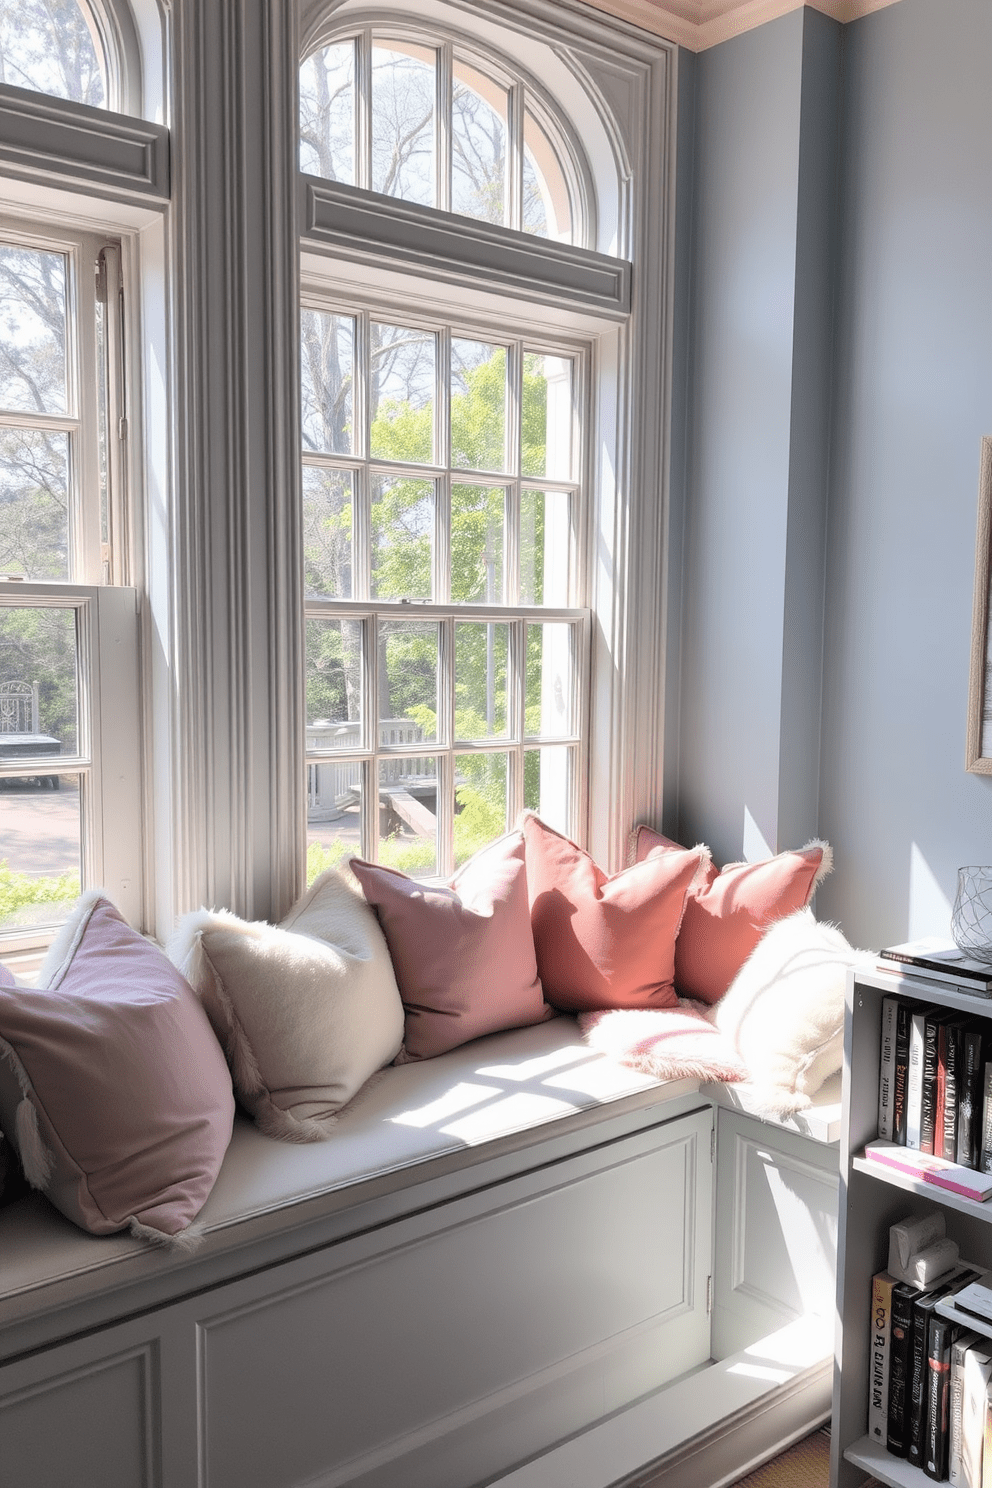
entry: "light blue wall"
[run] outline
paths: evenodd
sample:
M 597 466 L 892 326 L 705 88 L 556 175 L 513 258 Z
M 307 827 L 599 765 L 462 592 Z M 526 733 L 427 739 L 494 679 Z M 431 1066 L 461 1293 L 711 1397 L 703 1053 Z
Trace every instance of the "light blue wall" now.
M 818 895 L 818 913 L 838 919 L 853 941 L 869 947 L 919 934 L 946 934 L 958 864 L 992 861 L 992 782 L 964 770 L 979 445 L 992 416 L 992 0 L 902 0 L 844 28 L 809 10 L 793 13 L 699 56 L 694 69 L 692 151 L 680 159 L 680 189 L 692 197 L 690 326 L 684 371 L 688 411 L 683 515 L 684 535 L 678 664 L 681 681 L 678 778 L 666 804 L 666 824 L 684 841 L 707 840 L 718 861 L 794 845 L 817 830 L 835 845 L 836 871 Z M 745 812 L 758 829 L 746 838 Z
M 992 427 L 992 7 L 988 0 L 901 0 L 845 29 L 843 220 L 827 580 L 827 616 L 820 822 L 836 849 L 837 869 L 819 897 L 819 912 L 837 917 L 854 941 L 870 947 L 918 933 L 944 933 L 958 864 L 992 861 L 992 780 L 966 774 L 964 764 L 979 446 Z
M 797 11 L 702 54 L 697 60 L 694 101 L 692 334 L 687 380 L 690 388 L 689 453 L 685 498 L 682 622 L 679 660 L 682 688 L 677 811 L 668 815 L 682 841 L 709 841 L 718 862 L 763 854 L 814 836 L 817 825 L 820 670 L 833 281 L 839 27 L 815 11 Z

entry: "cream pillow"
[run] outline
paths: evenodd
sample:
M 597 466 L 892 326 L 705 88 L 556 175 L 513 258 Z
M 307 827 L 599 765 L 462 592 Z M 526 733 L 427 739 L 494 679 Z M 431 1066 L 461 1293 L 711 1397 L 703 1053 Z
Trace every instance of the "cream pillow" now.
M 866 953 L 852 948 L 838 928 L 818 922 L 806 907 L 772 924 L 709 1016 L 736 1049 L 746 1065 L 754 1094 L 763 1108 L 778 1115 L 790 1115 L 809 1106 L 811 1097 L 826 1079 L 842 1067 L 846 977 L 848 968 L 863 959 Z
M 321 875 L 279 927 L 242 920 L 228 912 L 199 911 L 183 918 L 167 950 L 194 988 L 227 1055 L 237 1096 L 266 1134 L 300 1143 L 328 1137 L 339 1111 L 374 1073 L 395 1058 L 403 1040 L 403 1009 L 386 943 L 374 913 L 334 870 Z

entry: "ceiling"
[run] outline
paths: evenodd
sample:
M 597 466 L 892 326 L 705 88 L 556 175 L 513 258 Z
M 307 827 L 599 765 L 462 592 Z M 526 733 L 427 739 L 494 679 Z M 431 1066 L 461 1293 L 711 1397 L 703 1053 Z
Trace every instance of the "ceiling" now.
M 588 0 L 594 6 L 695 51 L 700 51 L 801 7 L 805 0 Z M 898 0 L 806 0 L 815 9 L 841 22 L 852 21 L 894 3 Z

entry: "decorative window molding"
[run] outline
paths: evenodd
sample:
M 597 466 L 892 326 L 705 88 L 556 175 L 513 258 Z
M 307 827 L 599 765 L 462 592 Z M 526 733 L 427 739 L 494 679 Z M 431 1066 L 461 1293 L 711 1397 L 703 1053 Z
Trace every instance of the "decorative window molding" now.
M 300 176 L 300 230 L 303 249 L 357 262 L 373 257 L 409 272 L 417 269 L 471 288 L 499 287 L 509 294 L 543 304 L 577 306 L 615 320 L 626 320 L 631 308 L 631 265 L 623 259 L 537 238 L 531 235 L 313 177 Z
M 0 85 L 0 169 L 6 177 L 57 186 L 113 200 L 165 204 L 169 197 L 169 132 L 163 126 L 22 89 Z

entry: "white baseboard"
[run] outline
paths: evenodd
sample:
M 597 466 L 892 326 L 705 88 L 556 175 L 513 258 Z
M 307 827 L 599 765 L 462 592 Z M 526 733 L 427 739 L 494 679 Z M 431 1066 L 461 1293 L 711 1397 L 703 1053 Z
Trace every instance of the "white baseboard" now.
M 832 1323 L 823 1317 L 802 1318 L 734 1355 L 680 1380 L 498 1479 L 490 1488 L 722 1488 L 822 1424 L 829 1417 L 832 1368 Z

